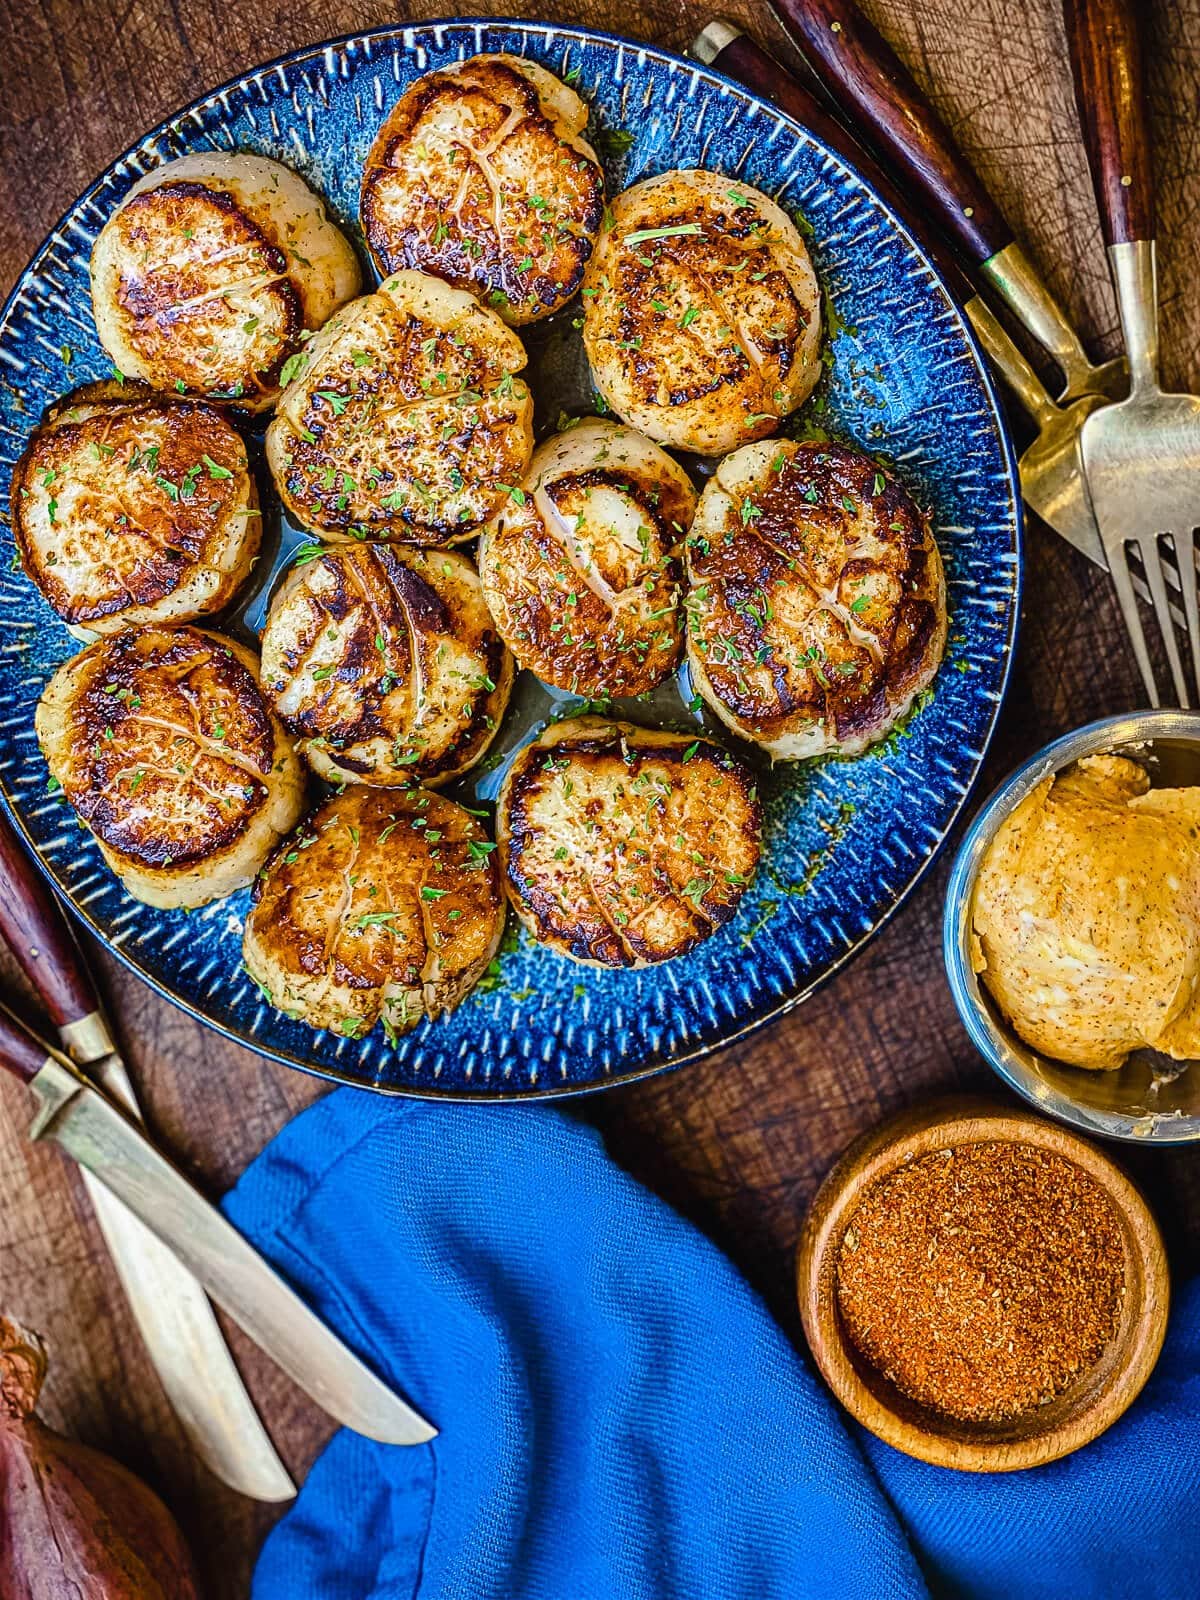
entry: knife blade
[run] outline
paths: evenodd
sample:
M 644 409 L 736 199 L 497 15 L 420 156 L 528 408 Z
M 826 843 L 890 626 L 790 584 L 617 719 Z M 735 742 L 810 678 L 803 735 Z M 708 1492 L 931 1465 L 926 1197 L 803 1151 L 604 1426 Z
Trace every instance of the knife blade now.
M 44 1042 L 6 1007 L 0 1005 L 0 1064 L 26 1084 L 40 1103 L 29 1132 L 32 1139 L 51 1139 L 87 1169 L 187 1266 L 217 1303 L 299 1386 L 340 1423 L 378 1442 L 405 1445 L 425 1443 L 438 1431 L 383 1383 L 308 1307 L 251 1245 L 150 1142 L 136 1122 L 84 1078 L 64 1054 Z
M 86 1167 L 81 1174 L 109 1253 L 160 1382 L 192 1448 L 216 1476 L 243 1495 L 266 1503 L 293 1499 L 297 1488 L 273 1445 L 240 1376 L 212 1308 L 200 1284 L 175 1255 Z M 88 1067 L 98 1082 L 135 1117 L 137 1112 L 124 1062 L 114 1053 Z
M 260 1501 L 279 1502 L 295 1497 L 296 1488 L 268 1435 L 241 1378 L 211 1306 L 197 1282 L 172 1253 L 86 1169 L 82 1181 L 148 1355 L 192 1449 L 216 1476 L 240 1493 Z M 19 839 L 14 826 L 0 810 L 0 931 L 24 973 L 35 987 L 71 1058 L 139 1121 L 140 1116 L 130 1079 L 114 1044 L 92 976 L 58 900 Z

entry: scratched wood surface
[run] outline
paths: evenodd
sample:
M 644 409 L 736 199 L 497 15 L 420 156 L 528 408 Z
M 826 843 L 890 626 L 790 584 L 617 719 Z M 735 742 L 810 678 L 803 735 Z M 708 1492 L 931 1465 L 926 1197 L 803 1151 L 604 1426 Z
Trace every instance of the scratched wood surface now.
M 678 1073 L 577 1105 L 578 1113 L 601 1124 L 617 1157 L 723 1244 L 797 1338 L 789 1261 L 803 1206 L 838 1151 L 856 1132 L 931 1091 L 990 1085 L 954 1014 L 939 960 L 939 928 L 945 861 L 876 941 L 808 1004 L 741 1046 Z M 5 291 L 60 212 L 135 136 L 205 89 L 280 52 L 371 25 L 450 13 L 451 3 L 410 6 L 328 0 L 10 0 L 0 25 L 0 293 Z M 47 1333 L 54 1359 L 43 1411 L 51 1422 L 115 1454 L 156 1485 L 189 1532 L 213 1600 L 246 1596 L 254 1554 L 276 1513 L 237 1499 L 192 1462 L 141 1349 L 77 1179 L 54 1153 L 26 1145 L 24 1093 L 6 1081 L 0 1091 L 0 1306 Z M 870 0 L 866 7 L 927 89 L 1095 350 L 1113 353 L 1115 319 L 1075 117 L 1057 0 Z M 285 1121 L 322 1091 L 319 1083 L 224 1043 L 145 990 L 111 960 L 100 963 L 153 1127 L 207 1189 L 217 1195 Z M 1106 581 L 1036 524 L 1029 533 L 1022 640 L 985 787 L 1046 739 L 1094 717 L 1139 703 L 1138 688 Z M 1165 376 L 1170 384 L 1200 383 L 1200 316 L 1192 265 L 1200 252 L 1199 0 L 1149 0 L 1149 74 L 1159 179 Z M 233 1329 L 231 1339 L 253 1392 L 292 1471 L 301 1476 L 328 1434 L 328 1422 Z M 562 6 L 544 0 L 539 15 L 629 33 L 682 50 L 713 13 L 679 0 L 585 0 Z M 1195 1261 L 1200 1240 L 1200 1185 L 1195 1158 L 1183 1152 L 1139 1163 L 1182 1271 Z M 770 45 L 783 46 L 764 5 L 732 0 L 724 9 Z

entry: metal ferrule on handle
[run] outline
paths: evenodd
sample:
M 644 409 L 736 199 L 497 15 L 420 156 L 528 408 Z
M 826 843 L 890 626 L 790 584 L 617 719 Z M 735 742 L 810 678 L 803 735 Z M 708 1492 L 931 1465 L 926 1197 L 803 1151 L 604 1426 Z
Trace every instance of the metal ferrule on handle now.
M 1077 333 L 1020 244 L 1014 241 L 980 264 L 980 272 L 1021 323 L 1054 360 L 1066 381 L 1064 395 L 1075 396 L 1094 389 L 1094 369 Z
M 29 1130 L 29 1137 L 36 1141 L 53 1136 L 53 1125 L 60 1111 L 87 1086 L 86 1081 L 66 1056 L 60 1052 L 48 1047 L 44 1064 L 28 1085 L 38 1103 Z
M 1113 244 L 1108 247 L 1109 262 L 1129 364 L 1131 393 L 1136 396 L 1149 389 L 1157 389 L 1159 382 L 1159 330 L 1155 241 L 1138 240 Z
M 1034 421 L 1041 426 L 1060 411 L 1036 372 L 983 299 L 977 295 L 963 307 L 985 353 L 1001 373 L 1016 397 Z
M 108 1022 L 103 1012 L 98 1008 L 77 1019 L 60 1026 L 58 1032 L 63 1045 L 72 1059 L 82 1065 L 88 1065 L 116 1052 L 116 1046 Z

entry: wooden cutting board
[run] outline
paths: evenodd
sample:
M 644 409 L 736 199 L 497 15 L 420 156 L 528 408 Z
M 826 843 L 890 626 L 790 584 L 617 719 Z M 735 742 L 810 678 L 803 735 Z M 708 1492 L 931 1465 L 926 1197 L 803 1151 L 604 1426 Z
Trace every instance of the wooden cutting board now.
M 679 1072 L 575 1106 L 604 1129 L 616 1157 L 714 1236 L 765 1296 L 791 1335 L 799 1340 L 790 1259 L 803 1206 L 845 1142 L 883 1116 L 936 1090 L 992 1087 L 956 1019 L 942 973 L 939 942 L 944 863 L 855 964 L 798 1011 L 742 1046 Z M 452 12 L 445 0 L 400 7 L 380 0 L 289 0 L 9 0 L 0 31 L 0 293 L 4 293 L 61 211 L 133 138 L 203 90 L 256 63 L 336 33 Z M 0 1087 L 0 1305 L 47 1333 L 54 1359 L 44 1407 L 48 1421 L 115 1454 L 157 1486 L 189 1532 L 213 1600 L 246 1596 L 254 1553 L 278 1512 L 237 1499 L 193 1463 L 147 1363 L 76 1177 L 53 1152 L 26 1145 L 27 1102 L 8 1082 Z M 1097 352 L 1113 354 L 1115 318 L 1073 106 L 1057 0 L 865 0 L 869 11 L 927 89 Z M 101 963 L 151 1122 L 209 1192 L 219 1194 L 287 1118 L 322 1092 L 321 1084 L 219 1041 L 105 959 Z M 1099 715 L 1138 704 L 1138 685 L 1110 589 L 1102 575 L 1036 524 L 1028 536 L 1024 633 L 985 787 L 1048 738 Z M 1155 0 L 1149 30 L 1150 85 L 1159 177 L 1164 369 L 1167 387 L 1200 382 L 1200 302 L 1189 279 L 1200 251 L 1200 163 L 1194 113 L 1199 83 L 1200 0 Z M 300 1477 L 328 1434 L 327 1420 L 234 1330 L 230 1339 L 289 1467 Z M 633 34 L 682 50 L 714 12 L 668 0 L 583 0 L 534 8 L 548 17 Z M 1138 1161 L 1180 1270 L 1194 1270 L 1200 1243 L 1200 1162 L 1186 1151 Z M 781 41 L 764 8 L 733 0 L 724 10 L 770 45 Z M 472 13 L 526 8 L 471 4 Z

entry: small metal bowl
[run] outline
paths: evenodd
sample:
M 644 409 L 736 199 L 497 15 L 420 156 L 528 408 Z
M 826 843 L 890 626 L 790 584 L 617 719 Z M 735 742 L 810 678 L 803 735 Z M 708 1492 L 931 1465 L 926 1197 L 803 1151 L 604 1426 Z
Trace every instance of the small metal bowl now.
M 1150 1050 L 1139 1050 L 1117 1071 L 1095 1071 L 1062 1064 L 1031 1049 L 1009 1026 L 971 968 L 971 904 L 980 863 L 1000 825 L 1040 782 L 1086 755 L 1115 752 L 1143 762 L 1156 786 L 1200 786 L 1200 713 L 1171 710 L 1137 712 L 1100 720 L 1054 741 L 1018 769 L 989 797 L 961 843 L 947 888 L 943 935 L 944 958 L 954 1002 L 974 1044 L 1002 1079 L 1038 1109 L 1084 1132 L 1132 1142 L 1171 1145 L 1200 1140 L 1200 1064 L 1179 1063 Z

